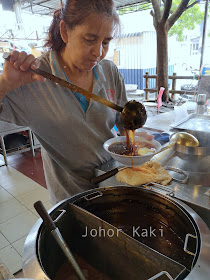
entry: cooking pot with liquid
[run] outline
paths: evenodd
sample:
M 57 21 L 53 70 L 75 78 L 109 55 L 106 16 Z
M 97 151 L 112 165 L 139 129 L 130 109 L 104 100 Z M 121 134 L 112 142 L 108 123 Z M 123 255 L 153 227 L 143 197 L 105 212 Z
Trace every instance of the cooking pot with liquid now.
M 169 195 L 165 195 L 154 189 L 149 189 L 142 186 L 138 187 L 117 186 L 113 187 L 100 188 L 87 191 L 74 196 L 61 202 L 49 211 L 50 214 L 73 253 L 80 254 L 80 250 L 84 252 L 89 251 L 88 257 L 93 251 L 89 248 L 85 248 L 77 241 L 78 236 L 74 229 L 74 223 L 71 223 L 71 218 L 68 212 L 68 204 L 72 203 L 86 210 L 114 226 L 122 230 L 133 238 L 146 245 L 159 255 L 163 255 L 185 267 L 185 272 L 173 278 L 164 270 L 164 277 L 156 275 L 150 279 L 205 280 L 209 279 L 210 269 L 210 256 L 209 252 L 210 248 L 210 233 L 209 229 L 202 219 L 189 207 L 185 204 Z M 34 226 L 27 237 L 24 247 L 23 258 L 23 270 L 25 277 L 43 280 L 56 279 L 66 261 L 66 260 L 60 249 L 51 235 L 40 219 Z M 137 275 L 134 279 L 148 280 L 146 271 L 141 275 Z M 152 270 L 153 263 L 148 261 L 144 266 L 146 270 Z M 100 257 L 92 255 L 91 259 L 97 263 Z M 120 263 L 121 255 L 119 254 L 117 261 Z M 65 279 L 76 279 L 74 278 L 69 278 L 65 276 Z M 103 278 L 106 279 L 114 279 L 112 278 Z M 146 256 L 148 260 L 150 256 Z

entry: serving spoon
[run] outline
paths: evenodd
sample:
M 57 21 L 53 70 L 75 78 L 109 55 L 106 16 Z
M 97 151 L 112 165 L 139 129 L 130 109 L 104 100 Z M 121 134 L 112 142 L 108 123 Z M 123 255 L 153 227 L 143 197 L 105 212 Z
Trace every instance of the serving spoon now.
M 94 100 L 119 112 L 121 113 L 121 120 L 124 128 L 128 130 L 134 130 L 140 128 L 145 124 L 147 117 L 146 110 L 143 104 L 134 100 L 132 100 L 126 103 L 124 107 L 122 107 L 112 102 L 94 94 L 91 92 L 77 86 L 58 77 L 54 76 L 54 75 L 40 69 L 35 70 L 31 68 L 27 70 L 42 76 L 64 87 L 66 87 L 85 96 L 86 98 Z M 10 61 L 11 56 L 10 54 L 5 52 L 3 55 L 3 58 L 8 61 Z
M 189 147 L 198 147 L 200 145 L 198 139 L 196 137 L 189 133 L 185 132 L 179 132 L 172 134 L 169 141 L 169 144 L 158 151 L 155 155 L 156 155 L 174 146 L 175 146 L 175 144 L 184 146 Z

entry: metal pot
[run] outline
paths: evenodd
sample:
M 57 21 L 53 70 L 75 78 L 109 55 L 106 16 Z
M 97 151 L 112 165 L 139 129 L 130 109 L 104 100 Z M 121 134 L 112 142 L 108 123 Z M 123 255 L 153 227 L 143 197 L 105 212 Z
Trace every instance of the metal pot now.
M 208 253 L 210 248 L 210 232 L 208 228 L 201 218 L 190 208 L 184 203 L 169 196 L 163 194 L 153 188 L 119 186 L 121 187 L 109 187 L 90 190 L 72 197 L 63 201 L 50 210 L 50 215 L 55 221 L 68 245 L 74 251 L 80 246 L 72 241 L 72 227 L 68 213 L 68 204 L 73 203 L 101 218 L 107 222 L 121 229 L 126 233 L 156 251 L 181 264 L 186 268 L 186 274 L 173 279 L 204 280 L 208 280 L 210 271 L 209 267 L 210 257 Z M 41 280 L 54 279 L 57 272 L 63 263 L 65 262 L 64 257 L 48 231 L 40 219 L 34 226 L 27 237 L 24 248 L 23 257 L 23 269 L 25 277 L 30 277 Z M 163 235 L 157 234 L 155 237 L 150 235 L 146 237 L 141 235 L 142 230 L 133 236 L 133 228 L 137 229 L 139 225 L 141 229 L 156 229 L 156 233 L 162 229 Z M 147 279 L 144 275 L 140 275 L 141 280 Z
M 204 131 L 192 131 L 188 130 L 190 131 L 183 131 L 191 134 L 198 139 L 199 143 L 199 146 L 197 147 L 192 147 L 181 145 L 176 144 L 174 148 L 175 151 L 185 154 L 190 155 L 201 156 L 205 156 L 210 155 L 210 142 L 209 133 Z M 181 132 L 180 130 L 179 132 Z M 177 131 L 176 132 L 177 134 Z

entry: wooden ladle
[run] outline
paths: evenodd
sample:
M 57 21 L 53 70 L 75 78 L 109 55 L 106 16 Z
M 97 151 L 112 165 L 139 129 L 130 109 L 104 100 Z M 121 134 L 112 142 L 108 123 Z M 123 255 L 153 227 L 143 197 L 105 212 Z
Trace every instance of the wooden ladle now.
M 73 84 L 55 76 L 47 72 L 40 69 L 38 69 L 34 70 L 30 68 L 29 71 L 33 72 L 46 78 L 64 87 L 66 87 L 85 96 L 85 97 L 96 101 L 117 111 L 121 112 L 121 118 L 122 124 L 124 128 L 129 130 L 133 130 L 137 129 L 141 127 L 145 124 L 147 117 L 146 110 L 143 104 L 140 103 L 134 100 L 127 102 L 124 107 L 119 106 L 116 104 L 99 96 L 96 95 L 89 91 L 83 89 Z M 8 61 L 10 61 L 11 55 L 8 53 L 4 53 L 2 57 Z

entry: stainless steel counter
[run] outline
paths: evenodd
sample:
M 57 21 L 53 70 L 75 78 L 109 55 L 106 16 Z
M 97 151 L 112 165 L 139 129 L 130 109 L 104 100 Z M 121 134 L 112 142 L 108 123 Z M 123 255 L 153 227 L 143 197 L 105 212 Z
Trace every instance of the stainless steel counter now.
M 173 197 L 177 198 L 189 205 L 193 209 L 197 212 L 210 228 L 210 172 L 197 172 L 193 170 L 199 162 L 192 158 L 188 160 L 182 158 L 179 153 L 175 153 L 171 148 L 170 151 L 167 151 L 168 156 L 164 157 L 162 155 L 156 156 L 156 160 L 164 166 L 170 166 L 179 168 L 187 172 L 189 178 L 188 182 L 184 184 L 178 183 L 174 181 L 169 185 L 167 187 L 156 184 L 150 184 L 151 187 L 160 190 L 161 193 L 173 195 Z M 118 163 L 112 160 L 96 169 L 96 176 L 100 175 L 116 167 L 120 167 Z M 126 185 L 117 181 L 114 176 L 100 183 L 99 187 L 113 186 L 117 186 Z M 170 171 L 169 172 L 173 177 L 178 178 L 178 174 Z M 189 170 L 192 166 L 192 171 Z

